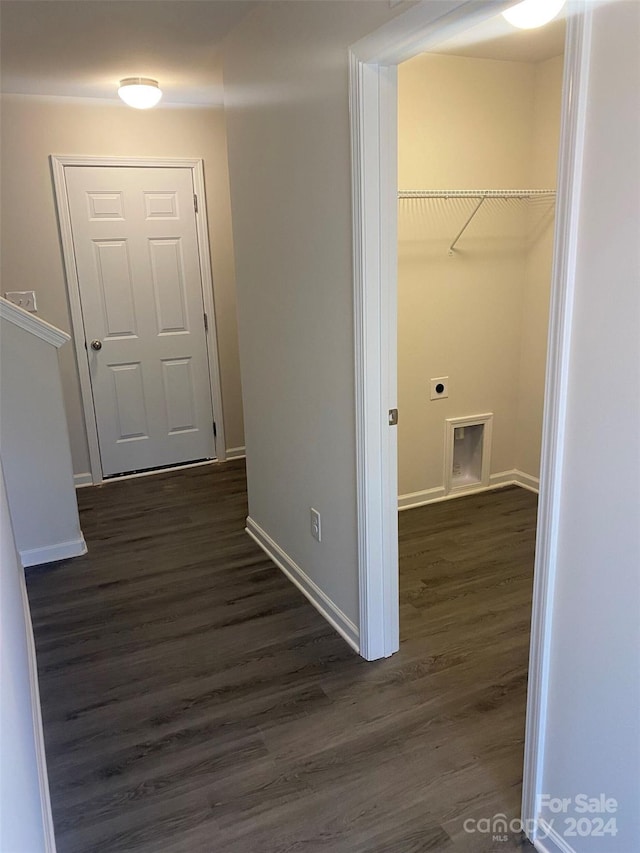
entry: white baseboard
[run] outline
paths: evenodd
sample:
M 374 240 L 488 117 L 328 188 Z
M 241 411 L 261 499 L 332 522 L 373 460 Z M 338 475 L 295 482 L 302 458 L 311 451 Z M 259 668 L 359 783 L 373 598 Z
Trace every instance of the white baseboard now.
M 93 485 L 93 480 L 92 476 L 90 472 L 86 472 L 79 474 L 74 474 L 74 484 L 76 488 L 80 488 Z
M 42 814 L 43 831 L 45 847 L 43 853 L 56 853 L 56 845 L 50 798 L 40 699 L 35 645 L 30 611 L 24 576 L 21 580 L 22 601 L 25 626 L 31 700 L 32 719 Z
M 542 837 L 537 837 L 533 840 L 533 844 L 536 850 L 540 853 L 576 853 L 575 849 L 561 836 L 550 826 L 545 824 L 544 833 L 546 834 Z
M 515 468 L 513 472 L 515 485 L 516 484 L 537 494 L 539 493 L 539 478 L 534 477 Z
M 240 447 L 230 448 L 226 450 L 226 462 L 234 459 L 239 459 L 246 458 L 246 449 L 244 445 Z
M 346 641 L 359 654 L 359 633 L 357 627 L 317 585 L 277 544 L 252 518 L 248 517 L 246 521 L 246 532 L 281 570 L 293 584 L 297 586 L 317 610 Z
M 489 475 L 489 489 L 493 489 L 498 487 L 509 486 L 516 484 L 515 477 L 516 471 L 513 469 Z
M 539 488 L 539 479 L 515 469 L 490 475 L 488 486 L 475 487 L 453 491 L 447 495 L 443 486 L 431 488 L 423 491 L 398 496 L 398 510 L 401 511 L 415 508 L 429 504 L 458 498 L 512 485 L 516 485 L 538 494 Z
M 54 545 L 20 551 L 20 556 L 23 567 L 27 567 L 76 557 L 87 553 L 87 548 L 83 535 L 78 539 L 72 540 L 60 543 Z
M 430 503 L 444 500 L 458 495 L 446 495 L 444 487 L 441 486 L 417 492 L 405 494 L 398 497 L 398 510 L 401 511 L 419 507 Z

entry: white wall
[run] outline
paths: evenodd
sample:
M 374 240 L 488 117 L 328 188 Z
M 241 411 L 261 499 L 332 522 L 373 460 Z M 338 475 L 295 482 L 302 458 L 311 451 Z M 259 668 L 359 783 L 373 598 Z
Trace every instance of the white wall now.
M 86 551 L 79 520 L 68 433 L 58 362 L 58 351 L 53 345 L 3 317 L 1 321 L 0 350 L 0 384 L 2 391 L 1 444 L 4 469 L 17 545 L 24 565 L 34 565 L 79 555 Z
M 249 380 L 245 387 L 251 513 L 288 549 L 353 619 L 357 605 L 351 251 L 350 228 L 347 43 L 377 25 L 387 12 L 363 4 L 308 3 L 261 5 L 227 43 L 225 63 L 243 367 Z M 564 467 L 547 726 L 544 790 L 558 795 L 607 791 L 620 800 L 622 833 L 612 839 L 576 839 L 578 851 L 629 853 L 640 838 L 638 775 L 640 760 L 638 709 L 640 705 L 639 665 L 640 464 L 638 438 L 640 427 L 638 232 L 640 228 L 637 89 L 638 4 L 617 2 L 597 10 L 584 192 L 580 233 L 581 257 L 573 325 L 569 430 Z M 325 541 L 318 547 L 308 535 L 308 507 L 313 503 L 325 513 Z
M 531 206 L 530 241 L 527 253 L 523 289 L 519 361 L 518 402 L 516 425 L 514 468 L 535 477 L 539 478 L 550 292 L 553 251 L 554 225 L 553 209 L 540 217 L 535 203 Z M 530 182 L 533 187 L 556 187 L 560 126 L 562 86 L 564 59 L 560 56 L 535 64 L 531 168 Z
M 224 43 L 224 75 L 245 414 L 250 517 L 295 561 L 352 622 L 358 624 L 354 371 L 350 156 L 348 88 L 348 46 L 398 12 L 386 2 L 286 2 L 260 4 Z M 312 505 L 322 513 L 322 544 L 311 538 L 309 512 Z
M 49 154 L 110 156 L 197 157 L 204 158 L 224 413 L 227 448 L 244 446 L 242 405 L 238 351 L 233 246 L 230 210 L 225 121 L 223 109 L 160 107 L 151 111 L 137 111 L 118 103 L 102 103 L 79 99 L 4 95 L 1 100 L 2 178 L 2 291 L 36 289 L 39 316 L 69 333 L 71 329 L 49 161 Z M 71 344 L 60 355 L 75 474 L 89 472 L 88 448 L 74 351 Z
M 398 69 L 398 115 L 399 135 L 398 180 L 400 190 L 425 187 L 433 189 L 476 188 L 480 179 L 483 187 L 517 188 L 530 178 L 530 164 L 533 148 L 533 106 L 535 67 L 533 63 L 503 61 L 424 53 L 400 65 Z
M 524 275 L 524 204 L 489 200 L 458 244 L 454 258 L 448 256 L 448 247 L 475 206 L 476 201 L 404 201 L 399 204 L 398 305 L 398 372 L 399 434 L 398 482 L 400 496 L 443 487 L 444 419 L 494 412 L 491 474 L 514 468 L 522 283 Z M 532 144 L 534 69 L 532 64 L 429 54 L 422 54 L 398 67 L 399 113 L 399 189 L 515 188 L 528 186 Z M 429 379 L 449 376 L 449 398 L 430 402 Z
M 0 692 L 0 849 L 5 853 L 53 853 L 53 847 L 47 845 L 47 838 L 53 838 L 46 774 L 32 631 L 26 596 L 24 574 L 18 558 L 11 524 L 3 474 L 0 468 L 0 656 L 3 686 Z
M 578 261 L 573 316 L 567 419 L 550 658 L 551 663 L 542 792 L 561 797 L 603 793 L 619 801 L 617 837 L 565 839 L 580 853 L 627 853 L 638 848 L 640 833 L 640 321 L 640 118 L 638 104 L 640 5 L 634 2 L 613 2 L 595 9 L 579 228 Z
M 398 283 L 399 493 L 411 502 L 438 496 L 443 492 L 444 419 L 494 412 L 491 475 L 519 469 L 534 478 L 538 477 L 553 231 L 553 206 L 548 200 L 531 202 L 488 200 L 457 244 L 454 257 L 448 256 L 448 247 L 478 202 L 473 200 L 406 200 L 400 201 Z M 399 188 L 406 189 L 554 188 L 559 125 L 562 57 L 544 63 L 512 62 L 422 53 L 399 67 Z M 430 401 L 429 378 L 449 376 L 449 398 Z

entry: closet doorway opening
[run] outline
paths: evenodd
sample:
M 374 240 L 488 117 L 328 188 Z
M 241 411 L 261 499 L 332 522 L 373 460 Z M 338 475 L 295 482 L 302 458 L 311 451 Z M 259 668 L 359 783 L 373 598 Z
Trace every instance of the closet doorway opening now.
M 532 254 L 532 209 L 539 201 L 535 189 L 548 201 L 556 185 L 531 184 L 534 175 L 511 174 L 508 184 L 497 171 L 472 180 L 470 173 L 443 178 L 444 168 L 422 185 L 398 182 L 398 79 L 407 60 L 435 61 L 446 42 L 486 23 L 511 2 L 480 2 L 472 7 L 451 3 L 444 15 L 422 2 L 352 47 L 351 84 L 354 222 L 354 252 L 360 602 L 360 652 L 368 660 L 391 656 L 400 646 L 400 608 L 398 560 L 398 495 L 404 497 L 402 509 L 421 504 L 425 510 L 442 511 L 446 506 L 459 509 L 458 530 L 468 522 L 465 501 L 479 501 L 491 495 L 482 488 L 517 483 L 510 491 L 535 502 L 535 494 L 521 486 L 535 487 L 535 472 L 533 481 L 515 480 L 515 427 L 526 406 L 519 401 L 520 374 L 532 365 L 519 355 L 502 355 L 511 372 L 511 415 L 495 404 L 494 411 L 483 409 L 479 402 L 445 418 L 445 409 L 465 387 L 465 376 L 445 365 L 441 368 L 410 358 L 421 377 L 423 403 L 439 413 L 439 462 L 440 482 L 398 489 L 398 383 L 401 370 L 398 343 L 398 273 L 402 274 L 402 258 L 398 264 L 398 204 L 451 205 L 433 226 L 434 241 L 443 243 L 444 257 L 454 279 L 449 295 L 458 295 L 458 320 L 441 321 L 441 337 L 457 322 L 471 341 L 474 320 L 483 329 L 478 293 L 456 277 L 484 247 L 486 275 L 489 244 L 495 249 L 505 242 L 497 223 L 507 223 L 508 263 Z M 582 4 L 569 2 L 562 83 L 559 142 L 551 146 L 559 167 L 554 205 L 553 254 L 548 319 L 547 361 L 539 477 L 541 484 L 537 517 L 529 666 L 521 675 L 527 691 L 522 820 L 533 820 L 542 783 L 541 746 L 544 738 L 550 613 L 558 522 L 559 481 L 565 437 L 564 416 L 567 392 L 570 324 L 576 261 L 576 230 L 580 190 L 591 14 Z M 445 420 L 465 428 L 459 439 L 468 442 L 467 453 L 448 455 L 462 462 L 466 456 L 476 473 L 475 482 L 466 482 L 470 495 L 452 501 L 445 492 L 444 463 Z M 519 286 L 507 292 L 510 315 L 521 320 L 508 326 L 507 343 L 522 350 L 522 321 L 528 317 L 521 274 Z M 409 213 L 407 227 L 420 228 L 423 239 L 425 210 Z M 488 445 L 491 458 L 487 476 L 485 460 L 477 462 L 478 447 L 484 454 Z M 493 60 L 486 56 L 465 58 L 501 62 L 535 61 L 528 58 Z M 481 123 L 472 142 L 479 145 L 487 128 Z M 508 205 L 520 205 L 519 215 L 505 218 Z M 485 430 L 495 428 L 499 417 L 502 423 L 489 444 Z M 489 287 L 505 293 L 500 281 L 489 276 Z M 534 455 L 533 444 L 521 440 L 522 450 Z M 474 150 L 463 165 L 467 169 L 478 157 Z M 505 427 L 511 418 L 511 438 L 504 442 Z M 449 119 L 454 126 L 464 118 L 460 111 Z M 505 643 L 508 635 L 496 633 L 495 644 Z M 532 158 L 532 117 L 527 150 Z M 441 225 L 447 214 L 458 228 Z M 477 624 L 494 619 L 491 608 Z M 417 195 L 398 200 L 398 190 Z M 424 450 L 427 440 L 423 432 L 417 438 Z M 483 351 L 476 348 L 474 357 L 482 363 Z M 441 198 L 417 198 L 445 191 Z M 508 463 L 499 465 L 508 446 Z M 520 607 L 529 618 L 529 605 Z
M 401 511 L 512 483 L 537 493 L 539 485 L 543 410 L 552 269 L 564 51 L 565 23 L 561 17 L 537 31 L 507 34 L 490 42 L 484 36 L 497 26 L 493 19 L 399 65 L 398 70 L 398 317 L 398 492 Z
M 481 36 L 491 22 L 410 59 L 398 66 L 398 264 L 397 271 L 399 614 L 400 647 L 403 661 L 442 660 L 445 674 L 431 677 L 432 701 L 454 696 L 467 711 L 461 724 L 450 723 L 450 737 L 484 777 L 495 779 L 493 809 L 515 819 L 521 815 L 518 775 L 522 773 L 533 582 L 552 269 L 564 51 L 564 19 L 537 33 L 529 46 L 517 34 L 489 44 Z

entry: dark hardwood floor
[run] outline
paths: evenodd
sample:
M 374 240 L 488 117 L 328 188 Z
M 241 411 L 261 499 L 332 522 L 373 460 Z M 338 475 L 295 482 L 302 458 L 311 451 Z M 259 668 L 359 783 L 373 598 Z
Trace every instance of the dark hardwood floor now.
M 386 661 L 364 663 L 244 534 L 246 499 L 243 463 L 234 461 L 79 490 L 82 526 L 90 549 L 86 557 L 28 571 L 28 585 L 37 649 L 50 784 L 59 853 L 299 853 L 417 853 L 421 851 L 508 851 L 523 844 L 516 834 L 501 842 L 484 833 L 465 833 L 464 822 L 504 812 L 510 819 L 519 815 L 536 504 L 535 495 L 514 487 L 400 513 L 401 652 Z

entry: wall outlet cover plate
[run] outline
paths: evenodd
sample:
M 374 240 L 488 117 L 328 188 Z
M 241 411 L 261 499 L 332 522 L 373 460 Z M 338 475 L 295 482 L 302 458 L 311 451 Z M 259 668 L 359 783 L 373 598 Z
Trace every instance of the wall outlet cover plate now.
M 319 511 L 314 508 L 310 508 L 310 512 L 311 534 L 313 538 L 320 542 L 322 537 L 321 518 Z
M 448 398 L 449 384 L 448 386 L 449 378 L 447 377 L 442 377 L 438 378 L 430 379 L 430 399 L 433 400 Z
M 5 298 L 12 303 L 30 312 L 35 313 L 37 309 L 35 291 L 27 291 L 23 292 L 5 292 Z

